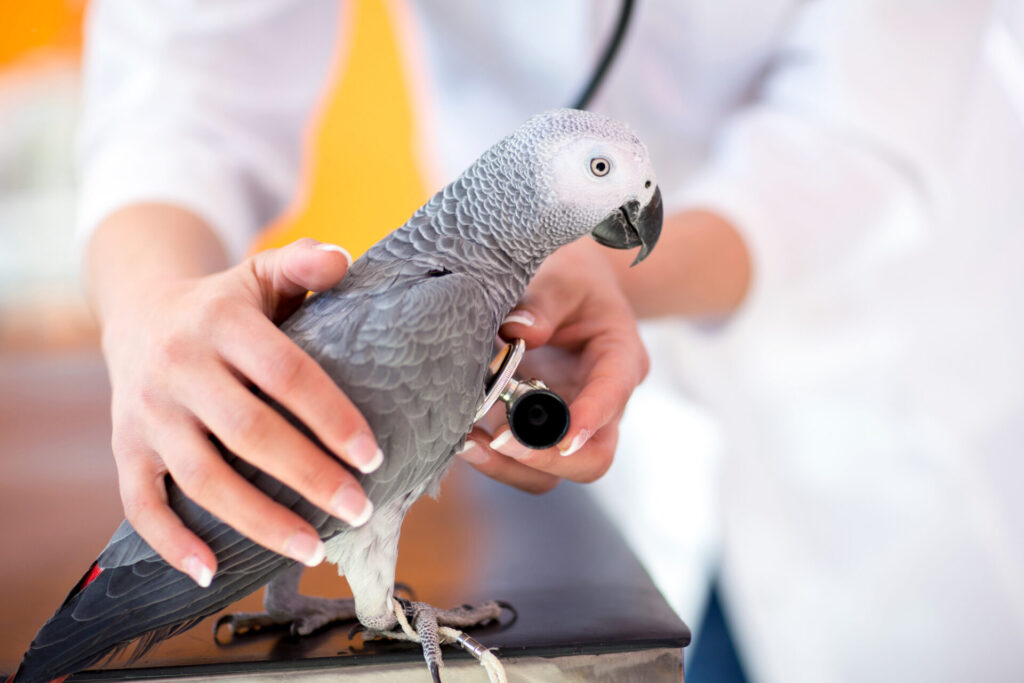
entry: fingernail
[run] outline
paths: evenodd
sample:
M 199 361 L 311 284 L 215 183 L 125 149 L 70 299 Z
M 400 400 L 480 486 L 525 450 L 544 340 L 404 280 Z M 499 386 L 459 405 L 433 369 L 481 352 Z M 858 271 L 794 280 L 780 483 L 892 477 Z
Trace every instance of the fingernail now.
M 361 526 L 367 522 L 372 514 L 374 509 L 371 501 L 355 486 L 351 484 L 343 484 L 332 497 L 331 504 L 332 514 L 344 520 L 354 527 Z
M 490 448 L 506 456 L 519 459 L 528 453 L 530 449 L 515 440 L 510 429 L 507 429 L 500 434 L 489 444 Z
M 589 430 L 583 429 L 575 436 L 567 448 L 564 450 L 559 449 L 562 456 L 569 456 L 580 450 L 586 443 L 590 436 Z
M 203 563 L 197 555 L 190 555 L 184 562 L 184 567 L 187 574 L 201 587 L 205 588 L 210 586 L 213 576 L 212 570 Z
M 458 456 L 469 463 L 478 465 L 482 464 L 488 460 L 488 455 L 475 441 L 467 439 L 465 444 L 461 450 L 457 452 Z
M 532 326 L 537 321 L 533 313 L 523 309 L 517 309 L 510 312 L 504 319 L 501 324 L 518 323 L 528 327 Z
M 383 455 L 372 436 L 365 433 L 360 433 L 351 440 L 346 448 L 346 452 L 357 468 L 364 474 L 371 473 L 379 468 L 383 461 Z
M 324 559 L 326 554 L 324 543 L 318 538 L 304 531 L 297 531 L 287 541 L 284 548 L 284 554 L 310 567 L 318 566 Z
M 315 246 L 315 249 L 323 251 L 336 252 L 342 254 L 346 259 L 349 266 L 353 264 L 353 259 L 350 253 L 345 249 L 339 245 L 328 243 L 321 243 Z

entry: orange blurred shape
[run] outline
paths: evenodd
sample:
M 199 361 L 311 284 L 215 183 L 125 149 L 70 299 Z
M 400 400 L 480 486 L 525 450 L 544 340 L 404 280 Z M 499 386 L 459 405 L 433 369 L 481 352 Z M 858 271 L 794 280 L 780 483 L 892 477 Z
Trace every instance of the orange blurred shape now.
M 81 26 L 85 5 L 84 0 L 0 0 L 0 70 L 39 50 L 55 50 L 75 57 L 79 54 L 81 45 Z
M 414 110 L 395 27 L 395 16 L 388 13 L 406 10 L 401 3 L 361 0 L 344 4 L 340 45 L 335 72 L 309 136 L 301 189 L 291 209 L 257 241 L 256 249 L 279 246 L 304 236 L 344 245 L 355 258 L 393 229 L 401 225 L 428 197 L 415 155 L 414 137 L 415 133 Z

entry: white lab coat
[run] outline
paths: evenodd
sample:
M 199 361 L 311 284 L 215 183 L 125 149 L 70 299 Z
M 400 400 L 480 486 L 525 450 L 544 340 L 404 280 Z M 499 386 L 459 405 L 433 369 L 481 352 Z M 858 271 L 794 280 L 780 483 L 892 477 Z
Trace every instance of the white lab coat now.
M 738 0 L 651 2 L 639 4 L 627 44 L 593 108 L 630 120 L 649 146 L 670 211 L 699 205 L 719 212 L 739 226 L 750 246 L 757 274 L 749 298 L 731 321 L 697 329 L 676 323 L 653 332 L 659 392 L 687 387 L 721 423 L 721 569 L 727 604 L 747 669 L 758 681 L 1005 680 L 1024 678 L 1024 461 L 1018 455 L 1024 436 L 1024 267 L 1024 149 L 1021 60 L 1020 6 L 968 0 Z M 161 200 L 182 204 L 208 219 L 234 255 L 289 201 L 297 184 L 303 126 L 320 95 L 338 36 L 338 7 L 328 0 L 96 0 L 90 12 L 79 234 L 82 240 L 103 216 L 132 201 Z M 617 3 L 478 2 L 411 3 L 391 1 L 417 92 L 424 162 L 438 186 L 530 113 L 568 103 L 581 87 L 608 35 Z M 685 575 L 693 536 L 707 539 L 702 519 L 673 519 L 680 505 L 665 483 L 687 478 L 683 433 L 642 450 L 625 438 L 615 467 L 599 491 L 671 597 L 673 566 Z M 632 487 L 649 495 L 613 495 Z

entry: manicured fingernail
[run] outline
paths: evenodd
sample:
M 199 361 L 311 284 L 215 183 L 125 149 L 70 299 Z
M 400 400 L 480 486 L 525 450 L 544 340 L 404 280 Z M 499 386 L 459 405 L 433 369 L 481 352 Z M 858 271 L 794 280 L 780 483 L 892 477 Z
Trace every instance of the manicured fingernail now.
M 467 439 L 465 444 L 461 450 L 457 452 L 457 455 L 464 460 L 472 464 L 482 464 L 488 460 L 488 455 L 475 441 Z
M 537 321 L 533 313 L 523 309 L 516 309 L 509 313 L 502 322 L 502 325 L 510 323 L 518 323 L 528 327 L 532 326 Z
M 354 527 L 361 526 L 367 522 L 372 514 L 373 510 L 372 502 L 367 499 L 362 491 L 352 484 L 343 484 L 332 497 L 331 504 L 332 514 L 344 520 Z
M 201 587 L 205 588 L 210 586 L 213 576 L 212 570 L 203 563 L 197 555 L 190 555 L 184 562 L 184 567 L 187 574 Z
M 515 440 L 510 429 L 507 429 L 500 434 L 489 444 L 490 448 L 506 456 L 518 459 L 529 453 L 530 449 Z
M 372 437 L 365 433 L 360 433 L 351 440 L 346 448 L 347 453 L 353 463 L 362 473 L 367 474 L 377 470 L 383 462 L 383 454 Z
M 364 507 L 361 513 L 349 523 L 353 527 L 360 527 L 366 524 L 371 517 L 374 511 L 374 504 L 368 499 L 366 499 Z
M 562 456 L 569 456 L 580 450 L 586 443 L 590 436 L 589 430 L 583 429 L 576 435 L 565 450 L 559 449 Z
M 324 543 L 318 538 L 304 531 L 296 531 L 288 540 L 285 545 L 284 554 L 310 567 L 318 566 L 324 559 L 326 554 Z
M 350 267 L 353 263 L 353 259 L 350 253 L 345 249 L 339 245 L 328 243 L 321 243 L 315 246 L 316 250 L 335 252 L 342 254 L 346 259 Z

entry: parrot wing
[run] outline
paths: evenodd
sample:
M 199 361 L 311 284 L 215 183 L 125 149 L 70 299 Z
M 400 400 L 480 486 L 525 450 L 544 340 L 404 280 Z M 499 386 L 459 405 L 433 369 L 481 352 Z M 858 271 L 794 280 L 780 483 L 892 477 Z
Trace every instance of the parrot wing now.
M 373 263 L 377 285 L 370 287 L 358 282 L 341 297 L 321 296 L 310 300 L 307 314 L 291 318 L 284 329 L 322 365 L 367 419 L 385 456 L 381 468 L 358 478 L 377 509 L 405 496 L 410 504 L 439 481 L 450 461 L 449 456 L 464 442 L 484 393 L 484 383 L 498 325 L 484 285 L 472 277 L 415 262 L 405 261 L 391 264 Z

